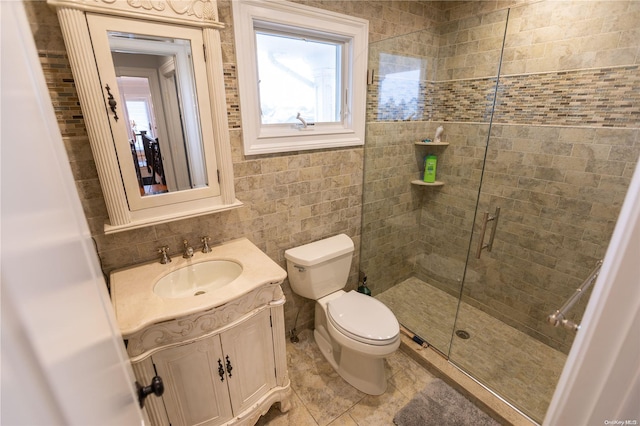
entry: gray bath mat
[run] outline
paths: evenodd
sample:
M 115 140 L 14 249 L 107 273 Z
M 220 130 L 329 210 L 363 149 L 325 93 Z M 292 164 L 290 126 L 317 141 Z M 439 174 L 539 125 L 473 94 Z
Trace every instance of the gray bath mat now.
M 402 426 L 427 426 L 431 425 L 444 426 L 496 426 L 500 424 L 490 417 L 462 395 L 449 386 L 440 379 L 436 379 L 415 395 L 413 399 L 395 415 L 393 420 L 395 425 Z

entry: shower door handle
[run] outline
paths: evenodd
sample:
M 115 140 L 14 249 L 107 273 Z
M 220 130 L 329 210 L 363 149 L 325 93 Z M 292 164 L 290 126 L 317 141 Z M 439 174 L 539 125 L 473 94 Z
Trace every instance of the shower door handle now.
M 488 252 L 491 252 L 500 213 L 500 207 L 496 207 L 494 215 L 491 215 L 487 212 L 484 213 L 482 227 L 476 253 L 476 258 L 480 259 L 482 250 L 486 248 Z M 488 244 L 484 243 L 484 239 L 486 231 L 487 226 L 490 221 L 494 221 Z

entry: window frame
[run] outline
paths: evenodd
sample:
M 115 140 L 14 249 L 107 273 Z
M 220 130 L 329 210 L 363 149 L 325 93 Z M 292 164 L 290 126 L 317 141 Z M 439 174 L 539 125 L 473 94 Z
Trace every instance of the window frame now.
M 363 145 L 365 129 L 367 60 L 368 50 L 368 21 L 337 13 L 284 1 L 260 0 L 238 0 L 232 2 L 233 9 L 238 81 L 240 100 L 244 150 L 245 155 L 250 155 Z M 329 123 L 316 123 L 304 130 L 288 123 L 284 125 L 262 124 L 260 106 L 255 29 L 265 30 L 342 42 L 342 65 L 341 122 Z

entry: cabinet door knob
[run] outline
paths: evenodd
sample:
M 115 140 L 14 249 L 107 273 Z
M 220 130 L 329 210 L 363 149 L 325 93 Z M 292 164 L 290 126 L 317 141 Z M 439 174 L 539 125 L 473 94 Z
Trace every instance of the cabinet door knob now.
M 144 408 L 144 401 L 148 395 L 152 393 L 159 397 L 163 395 L 164 391 L 164 385 L 162 379 L 158 376 L 154 376 L 149 386 L 141 386 L 136 380 L 136 386 L 138 395 L 138 399 L 140 408 Z
M 223 383 L 224 379 L 224 370 L 221 359 L 218 359 L 218 365 L 219 363 L 218 371 L 220 378 L 220 379 Z
M 232 376 L 231 372 L 233 368 L 229 359 L 229 357 L 227 354 L 226 359 L 226 370 L 230 378 Z

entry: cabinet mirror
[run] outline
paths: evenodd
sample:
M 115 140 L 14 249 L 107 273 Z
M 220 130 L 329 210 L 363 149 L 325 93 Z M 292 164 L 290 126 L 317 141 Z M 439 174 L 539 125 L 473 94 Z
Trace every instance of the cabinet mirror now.
M 200 120 L 200 111 L 204 117 L 212 115 L 208 102 L 202 34 L 199 29 L 187 29 L 168 25 L 88 14 L 87 19 L 102 85 L 110 107 L 109 115 L 120 168 L 129 205 L 132 210 L 138 210 L 164 203 L 219 195 L 214 150 L 204 146 L 202 140 L 214 141 L 212 121 Z
M 166 7 L 150 10 L 141 10 L 132 2 L 79 2 L 71 0 L 48 0 L 57 8 L 97 168 L 109 214 L 109 223 L 105 225 L 105 233 L 114 232 L 236 207 L 242 203 L 235 200 L 225 100 L 217 16 L 209 10 L 208 20 L 187 8 L 177 9 L 172 1 L 156 3 Z
M 191 46 L 190 40 L 162 37 L 151 39 L 139 34 L 107 32 L 117 80 L 125 127 L 133 159 L 132 164 L 136 173 L 138 188 L 143 196 L 208 186 L 208 179 L 202 141 L 197 104 L 198 100 L 194 85 Z

